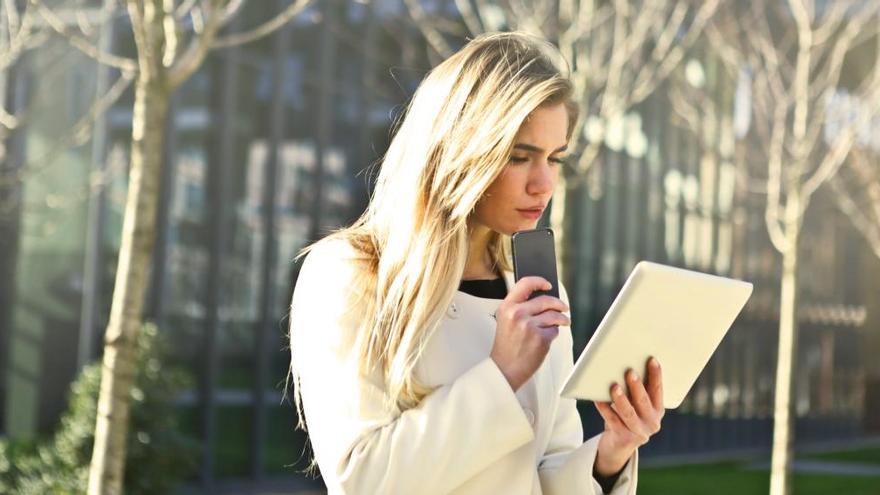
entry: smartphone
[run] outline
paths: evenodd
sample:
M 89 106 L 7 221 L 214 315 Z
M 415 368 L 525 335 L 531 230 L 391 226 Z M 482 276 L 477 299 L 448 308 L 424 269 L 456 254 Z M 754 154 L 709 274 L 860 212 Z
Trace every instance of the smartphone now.
M 512 235 L 512 251 L 515 280 L 517 281 L 526 276 L 541 276 L 553 285 L 549 291 L 540 290 L 532 292 L 529 299 L 544 295 L 550 295 L 559 298 L 556 258 L 555 253 L 554 235 L 552 230 L 548 228 L 518 231 Z

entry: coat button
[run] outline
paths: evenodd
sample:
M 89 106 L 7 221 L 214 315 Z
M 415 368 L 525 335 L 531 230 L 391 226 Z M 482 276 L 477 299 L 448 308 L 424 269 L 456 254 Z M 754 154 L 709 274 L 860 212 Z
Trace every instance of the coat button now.
M 456 303 L 452 303 L 449 307 L 447 311 L 447 315 L 451 318 L 458 318 L 460 313 L 460 309 L 458 307 Z
M 535 415 L 531 409 L 527 408 L 523 408 L 525 414 L 530 425 L 533 426 L 535 425 Z

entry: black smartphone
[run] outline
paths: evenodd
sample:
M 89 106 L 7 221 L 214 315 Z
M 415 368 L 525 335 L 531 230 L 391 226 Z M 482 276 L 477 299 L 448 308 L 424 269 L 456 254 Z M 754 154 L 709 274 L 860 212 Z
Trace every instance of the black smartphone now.
M 552 284 L 552 288 L 548 291 L 541 290 L 532 292 L 529 299 L 544 295 L 550 295 L 559 298 L 556 258 L 555 253 L 554 235 L 552 230 L 548 228 L 539 228 L 541 229 L 526 230 L 515 232 L 512 236 L 512 251 L 515 280 L 517 281 L 526 276 L 541 276 Z

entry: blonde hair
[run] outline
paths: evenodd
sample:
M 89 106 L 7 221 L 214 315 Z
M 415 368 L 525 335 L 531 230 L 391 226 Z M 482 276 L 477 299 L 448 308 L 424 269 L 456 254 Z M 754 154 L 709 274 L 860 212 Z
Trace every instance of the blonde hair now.
M 363 262 L 357 273 L 352 294 L 362 294 L 364 322 L 355 340 L 360 372 L 366 374 L 378 369 L 385 381 L 388 405 L 403 410 L 416 406 L 431 390 L 416 380 L 413 369 L 460 283 L 468 253 L 468 219 L 482 195 L 505 168 L 522 122 L 538 107 L 565 103 L 568 111 L 570 138 L 579 108 L 572 98 L 572 87 L 564 60 L 549 42 L 518 32 L 482 34 L 465 45 L 462 49 L 433 69 L 420 84 L 386 153 L 369 206 L 357 221 L 300 250 L 297 259 L 325 241 L 344 240 L 350 244 Z M 496 268 L 511 270 L 509 236 L 495 232 L 489 241 L 489 256 Z M 298 389 L 298 376 L 293 362 L 291 368 L 301 428 L 305 428 Z

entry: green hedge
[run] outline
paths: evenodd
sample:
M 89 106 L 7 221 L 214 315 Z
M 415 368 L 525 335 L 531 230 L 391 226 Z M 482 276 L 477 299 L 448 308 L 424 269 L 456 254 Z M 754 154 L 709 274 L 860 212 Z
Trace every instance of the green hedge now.
M 167 494 L 175 484 L 195 471 L 199 462 L 200 451 L 196 442 L 178 430 L 172 399 L 182 390 L 190 385 L 191 379 L 180 371 L 164 367 L 165 345 L 154 325 L 145 324 L 138 335 L 134 384 L 131 394 L 131 407 L 125 474 L 125 493 L 133 495 Z M 85 493 L 92 448 L 100 383 L 101 363 L 95 363 L 84 368 L 71 386 L 68 406 L 53 437 L 47 441 L 39 443 L 27 440 L 0 441 L 0 494 L 13 493 L 22 495 L 71 494 Z

